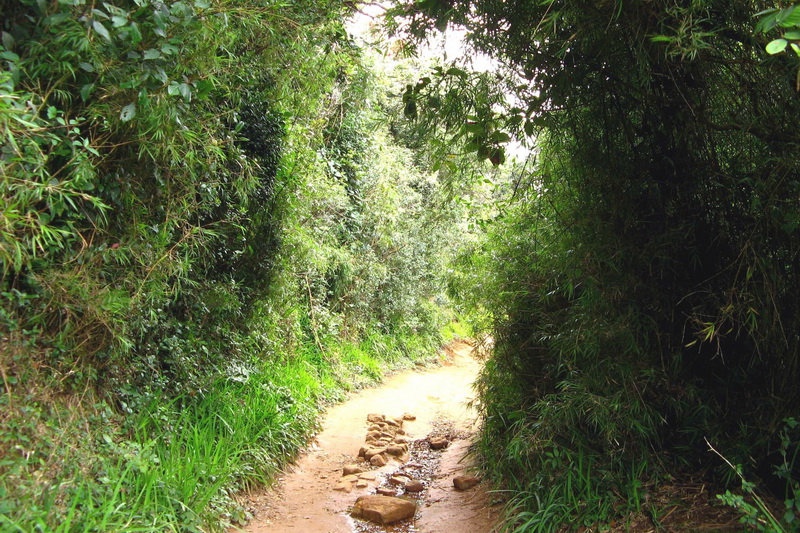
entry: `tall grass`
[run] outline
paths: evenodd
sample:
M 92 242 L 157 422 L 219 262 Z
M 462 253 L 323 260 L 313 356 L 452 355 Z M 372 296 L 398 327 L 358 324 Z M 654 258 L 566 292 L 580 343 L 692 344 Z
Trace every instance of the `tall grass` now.
M 0 470 L 0 530 L 19 532 L 44 531 L 59 533 L 101 531 L 221 531 L 230 525 L 245 523 L 247 514 L 234 497 L 239 491 L 269 484 L 282 466 L 295 457 L 318 427 L 318 416 L 327 404 L 345 398 L 344 392 L 380 381 L 386 369 L 407 366 L 434 355 L 439 336 L 401 339 L 377 332 L 358 343 L 339 341 L 328 344 L 321 364 L 315 346 L 307 346 L 281 364 L 256 363 L 236 376 L 217 379 L 205 393 L 172 398 L 154 397 L 146 408 L 123 419 L 101 404 L 97 404 L 98 413 L 68 421 L 61 427 L 53 423 L 53 413 L 41 411 L 39 419 L 30 421 L 30 432 L 43 431 L 64 436 L 72 452 L 59 457 L 68 464 L 49 464 L 60 458 L 54 453 L 38 462 L 20 453 L 4 452 Z M 58 485 L 35 482 L 45 469 L 61 468 Z M 52 450 L 64 450 L 63 442 Z

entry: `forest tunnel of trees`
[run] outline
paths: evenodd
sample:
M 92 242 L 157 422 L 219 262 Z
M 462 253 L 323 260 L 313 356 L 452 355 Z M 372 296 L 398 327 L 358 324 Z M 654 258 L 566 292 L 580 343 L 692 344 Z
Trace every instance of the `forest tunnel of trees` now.
M 636 513 L 660 513 L 647 496 L 680 481 L 709 484 L 750 528 L 766 531 L 797 531 L 800 511 L 800 6 L 741 0 L 415 0 L 375 3 L 374 32 L 366 42 L 353 38 L 346 23 L 366 6 L 335 0 L 0 0 L 1 254 L 0 311 L 0 528 L 6 531 L 215 531 L 247 520 L 235 493 L 270 481 L 316 430 L 321 409 L 394 369 L 433 359 L 440 344 L 453 336 L 490 335 L 495 345 L 478 383 L 482 426 L 476 450 L 482 469 L 506 498 L 506 531 L 600 528 Z M 426 42 L 454 30 L 463 38 L 464 57 L 431 57 Z M 486 57 L 493 67 L 475 70 L 468 57 Z

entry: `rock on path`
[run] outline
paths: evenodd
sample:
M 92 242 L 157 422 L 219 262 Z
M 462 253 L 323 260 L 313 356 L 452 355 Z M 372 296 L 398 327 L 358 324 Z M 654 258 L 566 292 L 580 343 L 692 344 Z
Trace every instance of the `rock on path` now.
M 346 402 L 330 408 L 323 421 L 323 429 L 306 453 L 280 477 L 273 488 L 248 495 L 249 509 L 256 517 L 243 530 L 249 533 L 351 533 L 360 523 L 371 532 L 383 531 L 384 525 L 371 525 L 349 518 L 360 496 L 373 496 L 375 492 L 417 501 L 415 514 L 388 527 L 393 531 L 406 531 L 410 528 L 420 533 L 487 533 L 493 529 L 491 510 L 480 486 L 464 492 L 454 490 L 453 477 L 464 473 L 463 458 L 469 442 L 466 438 L 475 427 L 476 413 L 465 406 L 473 397 L 472 386 L 481 364 L 470 356 L 471 347 L 465 343 L 453 345 L 448 351 L 453 356 L 442 367 L 422 372 L 407 372 L 390 377 L 381 387 L 361 391 Z M 435 455 L 438 470 L 428 475 L 423 464 L 405 463 L 403 455 L 392 455 L 403 450 L 402 445 L 414 453 Z M 448 433 L 459 437 L 440 450 L 432 450 L 425 435 L 443 436 L 436 423 L 443 420 L 453 421 Z M 363 459 L 370 450 L 385 458 L 388 465 L 375 468 Z M 388 477 L 403 473 L 407 479 L 402 485 L 383 485 Z M 382 412 L 394 414 L 401 413 L 398 409 L 409 411 L 398 418 L 375 414 Z M 421 481 L 424 489 L 416 494 L 414 481 Z M 373 441 L 367 445 L 364 438 L 371 433 Z M 368 414 L 376 415 L 364 426 Z M 361 458 L 355 457 L 361 447 Z
M 377 494 L 373 495 L 362 496 L 357 499 L 352 512 L 352 516 L 384 525 L 390 524 L 413 517 L 417 509 L 416 503 L 412 501 L 396 497 L 386 496 Z

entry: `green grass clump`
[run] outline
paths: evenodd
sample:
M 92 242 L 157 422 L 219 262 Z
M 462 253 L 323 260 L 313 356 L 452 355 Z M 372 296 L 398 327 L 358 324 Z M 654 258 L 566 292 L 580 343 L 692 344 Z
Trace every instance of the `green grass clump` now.
M 242 524 L 249 517 L 234 496 L 240 491 L 268 484 L 281 467 L 295 457 L 318 427 L 318 415 L 326 405 L 344 398 L 345 391 L 379 382 L 385 370 L 432 358 L 438 337 L 410 338 L 408 344 L 388 335 L 376 334 L 359 343 L 331 342 L 322 361 L 315 360 L 317 347 L 310 344 L 296 356 L 276 365 L 255 361 L 235 374 L 217 379 L 203 392 L 171 398 L 156 395 L 138 412 L 123 416 L 102 401 L 84 412 L 72 412 L 57 403 L 46 405 L 28 400 L 27 405 L 8 410 L 4 416 L 4 451 L 0 468 L 0 527 L 5 531 L 89 532 L 94 531 L 221 531 L 232 524 Z

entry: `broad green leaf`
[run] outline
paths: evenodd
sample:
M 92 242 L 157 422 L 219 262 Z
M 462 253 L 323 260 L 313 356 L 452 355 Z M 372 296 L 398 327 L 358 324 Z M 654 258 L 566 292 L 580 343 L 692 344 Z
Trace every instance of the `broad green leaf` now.
M 792 31 L 785 32 L 783 36 L 784 39 L 793 40 L 800 40 L 800 31 L 796 30 L 792 30 Z
M 199 99 L 203 99 L 207 97 L 213 89 L 213 83 L 209 81 L 205 80 L 201 80 L 197 82 L 196 81 L 195 85 L 197 92 L 197 96 Z
M 96 9 L 92 9 L 92 16 L 103 20 L 110 20 L 110 18 L 108 14 L 101 10 L 94 8 Z
M 95 20 L 91 23 L 93 27 L 96 32 L 107 40 L 111 42 L 111 37 L 109 32 L 106 28 L 101 22 Z
M 133 22 L 129 27 L 129 36 L 130 34 L 132 44 L 136 45 L 142 41 L 142 35 L 137 24 L 138 23 Z
M 138 87 L 141 83 L 141 82 L 140 78 L 136 77 L 121 83 L 120 84 L 120 88 L 124 89 L 128 89 Z
M 782 52 L 787 48 L 788 42 L 784 39 L 776 39 L 767 44 L 766 49 L 767 53 L 774 55 Z
M 800 9 L 796 9 L 796 6 L 793 6 L 786 9 L 782 10 L 780 15 L 778 17 L 778 22 L 779 26 L 785 28 L 800 25 Z
M 50 26 L 57 25 L 69 19 L 70 17 L 68 13 L 57 13 L 57 14 L 46 17 L 43 22 L 44 26 Z
M 147 49 L 149 50 L 145 50 L 143 56 L 145 60 L 153 60 L 158 59 L 161 57 L 161 53 L 159 50 L 155 49 Z
M 778 13 L 777 10 L 771 10 L 770 9 L 771 13 L 760 20 L 757 24 L 755 30 L 756 33 L 765 33 L 768 31 L 773 29 L 777 24 L 777 17 Z
M 468 76 L 467 72 L 461 69 L 454 67 L 450 67 L 446 72 L 447 75 L 454 75 L 462 78 L 466 78 Z
M 505 143 L 510 141 L 511 139 L 510 135 L 505 132 L 499 131 L 492 133 L 490 137 L 490 141 L 497 143 Z
M 181 83 L 178 87 L 180 93 L 183 98 L 187 101 L 191 100 L 192 93 L 192 89 L 190 85 L 186 83 Z
M 112 4 L 108 2 L 103 2 L 105 8 L 113 15 L 121 17 L 125 17 L 127 14 L 125 10 Z
M 123 107 L 120 114 L 120 118 L 122 122 L 127 122 L 134 118 L 136 114 L 137 109 L 136 108 L 136 104 L 137 103 L 133 102 Z
M 80 95 L 81 97 L 84 102 L 88 100 L 91 94 L 94 90 L 96 85 L 92 84 L 87 84 L 82 87 L 80 91 Z
M 11 34 L 5 31 L 1 32 L 2 38 L 2 43 L 3 47 L 9 50 L 13 49 L 15 45 L 15 40 Z
M 530 136 L 534 134 L 535 128 L 535 123 L 531 121 L 527 121 L 524 126 L 524 130 L 526 134 L 526 135 Z
M 485 131 L 484 127 L 480 124 L 476 123 L 466 123 L 465 128 L 466 132 L 479 135 L 484 133 Z
M 80 62 L 79 65 L 83 70 L 90 73 L 95 72 L 95 69 L 93 65 L 89 63 L 84 62 Z
M 114 27 L 122 27 L 128 24 L 128 19 L 125 17 L 117 16 L 113 16 L 112 18 L 112 22 Z
M 160 80 L 162 83 L 166 84 L 169 80 L 168 76 L 165 71 L 164 69 L 159 67 L 153 75 L 156 79 Z

